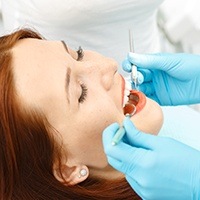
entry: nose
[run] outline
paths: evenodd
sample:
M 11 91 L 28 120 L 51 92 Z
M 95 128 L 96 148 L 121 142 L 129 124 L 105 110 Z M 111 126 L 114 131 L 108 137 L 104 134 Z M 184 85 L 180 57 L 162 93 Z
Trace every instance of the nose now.
M 117 62 L 112 59 L 108 58 L 103 60 L 98 61 L 93 61 L 89 63 L 85 68 L 84 66 L 84 73 L 86 76 L 90 76 L 90 80 L 97 82 L 95 83 L 99 82 L 100 85 L 106 90 L 110 90 L 111 86 L 112 88 L 113 82 L 115 77 L 114 76 L 117 70 Z

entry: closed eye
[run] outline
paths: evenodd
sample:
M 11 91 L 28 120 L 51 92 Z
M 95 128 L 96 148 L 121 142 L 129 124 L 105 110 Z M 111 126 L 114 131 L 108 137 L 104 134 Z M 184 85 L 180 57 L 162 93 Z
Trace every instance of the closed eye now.
M 85 84 L 81 84 L 80 86 L 81 86 L 82 91 L 80 96 L 78 100 L 80 104 L 81 103 L 82 103 L 86 100 L 87 94 L 88 89 L 87 88 Z

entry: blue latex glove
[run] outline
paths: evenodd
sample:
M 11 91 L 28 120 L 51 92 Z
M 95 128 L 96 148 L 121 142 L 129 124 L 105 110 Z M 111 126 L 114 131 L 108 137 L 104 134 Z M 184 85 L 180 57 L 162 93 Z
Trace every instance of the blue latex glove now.
M 128 118 L 124 120 L 124 125 L 126 132 L 122 142 L 121 140 L 116 146 L 111 145 L 112 139 L 119 127 L 118 123 L 115 123 L 106 128 L 103 133 L 103 141 L 104 149 L 108 159 L 109 164 L 118 170 L 125 174 L 126 179 L 138 195 L 144 199 L 153 200 L 181 200 L 200 199 L 200 152 L 188 146 L 170 138 L 161 137 L 143 133 L 135 128 L 132 122 Z
M 133 64 L 137 66 L 139 71 L 143 74 L 144 78 L 144 82 L 140 85 L 139 89 L 149 97 L 155 100 L 161 105 L 176 105 L 191 104 L 200 103 L 200 55 L 195 55 L 182 53 L 174 54 L 162 53 L 164 54 L 150 54 L 140 55 L 142 54 L 129 53 L 127 59 L 124 60 L 122 66 L 125 71 L 130 72 L 131 70 L 131 65 Z

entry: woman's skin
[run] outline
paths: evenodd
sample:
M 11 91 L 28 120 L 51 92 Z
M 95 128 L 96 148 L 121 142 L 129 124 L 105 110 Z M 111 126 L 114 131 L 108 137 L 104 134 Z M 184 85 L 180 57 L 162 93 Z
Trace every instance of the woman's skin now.
M 56 136 L 59 142 L 62 138 L 62 143 L 67 153 L 67 161 L 63 160 L 62 174 L 69 184 L 75 184 L 84 180 L 88 176 L 78 178 L 79 169 L 84 168 L 88 173 L 106 178 L 117 178 L 122 175 L 109 166 L 103 150 L 102 141 L 102 131 L 109 125 L 114 122 L 122 123 L 124 117 L 122 105 L 122 80 L 117 71 L 117 63 L 112 59 L 103 56 L 95 52 L 85 50 L 83 59 L 77 61 L 77 52 L 68 47 L 68 53 L 61 41 L 50 41 L 34 39 L 23 39 L 18 42 L 13 49 L 13 61 L 12 65 L 13 69 L 16 88 L 20 102 L 25 106 L 31 109 L 35 109 L 45 114 L 49 122 L 59 132 L 60 136 Z M 146 106 L 137 114 L 131 118 L 137 128 L 145 132 L 156 134 L 161 128 L 163 119 L 161 110 L 157 103 L 147 98 Z M 55 166 L 55 176 L 60 180 L 60 174 L 56 172 Z M 86 94 L 85 98 L 80 94 Z

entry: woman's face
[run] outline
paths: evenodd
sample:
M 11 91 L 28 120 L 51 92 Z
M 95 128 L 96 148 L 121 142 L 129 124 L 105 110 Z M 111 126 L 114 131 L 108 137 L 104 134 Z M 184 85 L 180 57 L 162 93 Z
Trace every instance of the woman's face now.
M 124 117 L 122 105 L 122 98 L 123 94 L 122 89 L 122 79 L 117 70 L 118 67 L 115 61 L 92 51 L 84 51 L 84 55 L 82 59 L 77 61 L 77 52 L 68 47 L 68 52 L 61 41 L 50 41 L 34 39 L 23 39 L 18 42 L 13 49 L 13 66 L 16 88 L 21 101 L 28 107 L 38 109 L 44 113 L 52 126 L 56 128 L 62 137 L 62 141 L 68 153 L 68 159 L 72 164 L 76 162 L 82 163 L 94 169 L 106 169 L 108 164 L 103 150 L 102 141 L 102 132 L 107 126 L 114 122 L 122 123 Z M 138 129 L 142 130 L 149 133 L 157 133 L 162 125 L 162 113 L 159 106 L 153 101 L 147 99 L 146 106 L 137 114 L 132 117 L 132 120 Z

